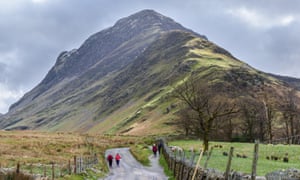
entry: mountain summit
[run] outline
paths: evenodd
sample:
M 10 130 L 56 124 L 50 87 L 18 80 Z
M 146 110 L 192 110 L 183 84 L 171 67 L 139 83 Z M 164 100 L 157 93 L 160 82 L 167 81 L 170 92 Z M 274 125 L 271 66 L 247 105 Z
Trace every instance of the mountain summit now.
M 60 78 L 74 77 L 74 75 L 79 76 L 89 70 L 93 66 L 111 61 L 109 55 L 118 58 L 109 63 L 117 69 L 130 62 L 133 58 L 143 51 L 147 46 L 158 38 L 161 33 L 172 30 L 179 30 L 193 32 L 187 29 L 186 29 L 171 19 L 164 16 L 152 10 L 145 10 L 120 20 L 113 26 L 97 33 L 88 38 L 79 49 L 76 49 L 69 52 L 64 52 L 58 57 L 57 62 L 53 69 L 51 70 L 42 83 L 47 84 L 52 80 L 52 83 L 60 81 Z M 131 48 L 130 52 L 125 52 L 126 56 L 119 56 L 120 51 L 127 51 Z M 106 73 L 111 71 L 108 68 Z M 79 66 L 81 70 L 77 70 Z
M 175 128 L 173 125 L 176 118 L 177 104 L 171 95 L 173 87 L 191 74 L 198 74 L 208 81 L 231 80 L 225 84 L 235 83 L 236 87 L 246 82 L 247 87 L 255 85 L 262 81 L 267 82 L 271 81 L 269 76 L 256 70 L 235 58 L 227 51 L 211 42 L 204 36 L 185 28 L 171 19 L 151 10 L 144 10 L 125 18 L 121 19 L 113 26 L 103 30 L 91 36 L 77 49 L 62 52 L 58 57 L 55 64 L 50 70 L 44 79 L 37 86 L 27 93 L 17 102 L 11 106 L 8 113 L 0 117 L 0 129 L 33 129 L 53 131 L 71 131 L 109 133 L 146 134 L 174 132 Z M 284 88 L 281 80 L 276 80 L 276 87 Z M 272 77 L 272 81 L 277 78 Z

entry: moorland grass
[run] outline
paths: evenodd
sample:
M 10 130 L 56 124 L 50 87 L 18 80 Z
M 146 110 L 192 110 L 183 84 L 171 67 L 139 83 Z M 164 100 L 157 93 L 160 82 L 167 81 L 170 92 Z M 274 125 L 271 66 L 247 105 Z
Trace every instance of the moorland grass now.
M 259 144 L 259 155 L 257 169 L 257 174 L 262 176 L 274 171 L 285 169 L 293 168 L 300 169 L 300 145 L 283 145 L 281 144 L 275 145 Z M 234 156 L 232 160 L 231 167 L 232 170 L 249 174 L 251 174 L 252 166 L 254 151 L 254 143 L 240 143 L 218 142 L 210 142 L 210 147 L 214 147 L 212 152 L 212 156 L 208 162 L 208 168 L 214 168 L 225 172 L 228 159 L 228 156 L 224 156 L 222 152 L 226 152 L 229 154 L 230 147 L 234 147 Z M 189 150 L 193 147 L 198 155 L 195 159 L 195 162 L 199 156 L 199 150 L 202 145 L 202 141 L 190 140 L 169 141 L 169 145 L 174 145 L 182 147 L 187 155 L 187 156 L 191 155 Z M 203 166 L 207 157 L 205 155 L 201 161 L 201 165 Z M 283 158 L 287 155 L 288 153 L 288 163 L 283 162 Z M 271 156 L 278 157 L 278 160 L 269 160 L 267 158 L 271 159 Z M 236 157 L 240 155 L 241 156 L 246 156 L 246 158 Z
M 32 131 L 0 131 L 0 166 L 5 168 L 12 167 L 16 167 L 18 162 L 20 165 L 20 170 L 34 173 L 35 174 L 44 174 L 44 167 L 47 167 L 47 175 L 51 175 L 51 164 L 54 163 L 57 169 L 56 174 L 56 178 L 61 172 L 59 167 L 64 167 L 68 165 L 69 159 L 73 165 L 74 156 L 94 155 L 96 153 L 99 163 L 93 167 L 97 169 L 97 172 L 88 171 L 84 174 L 66 176 L 60 179 L 85 179 L 89 177 L 97 177 L 104 176 L 108 171 L 104 154 L 106 149 L 118 147 L 127 147 L 132 146 L 135 144 L 150 144 L 153 142 L 150 138 L 127 136 L 111 136 L 92 134 L 84 134 L 64 132 L 53 133 Z M 63 174 L 68 174 L 68 168 L 66 167 Z
M 145 145 L 137 144 L 135 145 L 134 145 L 130 147 L 130 151 L 132 154 L 137 160 L 138 161 L 143 165 L 146 166 L 150 166 L 150 162 L 149 157 L 151 153 L 150 148 L 149 150 L 149 145 Z

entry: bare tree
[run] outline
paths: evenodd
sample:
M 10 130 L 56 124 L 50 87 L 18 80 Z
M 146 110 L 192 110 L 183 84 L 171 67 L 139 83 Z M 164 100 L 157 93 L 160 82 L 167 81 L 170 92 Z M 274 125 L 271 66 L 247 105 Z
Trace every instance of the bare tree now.
M 255 139 L 259 139 L 262 141 L 264 140 L 265 132 L 265 126 L 263 122 L 265 118 L 264 117 L 265 113 L 263 109 L 263 105 L 256 100 L 251 98 L 243 98 L 240 102 L 240 113 L 242 121 L 241 125 L 240 125 L 242 130 L 243 136 L 247 138 L 248 141 L 254 141 Z
M 286 95 L 282 105 L 281 104 L 281 109 L 283 112 L 283 117 L 285 125 L 285 132 L 287 137 L 296 135 L 299 131 L 299 120 L 298 122 L 296 118 L 299 114 L 299 110 L 297 106 L 295 101 L 297 98 L 295 89 L 291 89 L 293 90 L 288 91 L 287 95 Z M 292 142 L 290 143 L 294 143 L 295 142 Z M 293 141 L 293 139 L 291 140 Z
M 193 133 L 193 125 L 192 127 L 193 122 L 193 118 L 191 117 L 191 113 L 189 109 L 185 106 L 180 109 L 178 113 L 178 117 L 175 122 L 177 126 L 181 129 L 183 129 L 183 130 L 185 134 L 185 136 L 188 136 Z
M 272 143 L 274 135 L 273 133 L 274 119 L 275 110 L 272 105 L 272 104 L 269 103 L 268 99 L 264 99 L 262 100 L 263 102 L 264 108 L 265 110 L 266 124 L 267 133 L 269 137 L 269 139 Z
M 266 85 L 263 86 L 256 90 L 256 94 L 257 93 L 255 98 L 257 98 L 262 102 L 263 106 L 264 114 L 261 122 L 262 124 L 264 120 L 266 134 L 270 142 L 274 141 L 273 140 L 274 134 L 274 129 L 275 117 L 276 109 L 278 102 L 274 101 L 278 98 L 274 98 L 274 97 L 276 94 L 273 88 Z
M 211 138 L 213 138 L 213 140 L 231 141 L 232 139 L 233 134 L 237 126 L 237 122 L 235 121 L 236 119 L 234 115 L 229 115 L 227 116 L 221 117 L 214 121 L 214 123 L 212 131 L 216 132 L 212 134 L 211 133 Z
M 198 129 L 199 135 L 203 140 L 204 151 L 208 150 L 210 135 L 212 133 L 214 122 L 219 118 L 227 116 L 237 112 L 237 110 L 234 104 L 220 92 L 218 94 L 213 92 L 213 89 L 208 86 L 207 83 L 201 82 L 200 80 L 196 80 L 191 77 L 190 79 L 184 82 L 174 90 L 175 97 L 177 98 L 187 105 L 188 108 L 192 111 L 194 115 L 195 125 Z

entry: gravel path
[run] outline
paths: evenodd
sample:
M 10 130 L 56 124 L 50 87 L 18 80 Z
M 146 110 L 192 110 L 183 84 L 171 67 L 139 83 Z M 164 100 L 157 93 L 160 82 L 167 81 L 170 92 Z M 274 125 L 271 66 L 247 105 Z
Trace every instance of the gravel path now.
M 115 156 L 116 152 L 120 154 L 122 158 L 120 162 L 120 166 L 118 168 L 115 161 L 113 161 L 113 166 L 110 170 L 108 176 L 103 179 L 98 179 L 101 180 L 166 180 L 168 179 L 166 175 L 164 173 L 162 168 L 159 164 L 158 161 L 159 157 L 154 157 L 152 154 L 149 158 L 151 162 L 151 166 L 150 167 L 146 167 L 140 164 L 132 155 L 129 150 L 129 148 L 118 148 L 114 149 L 110 149 L 106 151 L 105 156 L 106 158 L 109 153 Z

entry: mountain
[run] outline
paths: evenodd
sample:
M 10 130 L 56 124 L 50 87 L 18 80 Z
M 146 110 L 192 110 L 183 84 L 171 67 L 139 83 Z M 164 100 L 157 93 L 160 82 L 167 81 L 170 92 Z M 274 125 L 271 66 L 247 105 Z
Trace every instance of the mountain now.
M 144 10 L 116 22 L 116 24 L 91 36 L 77 49 L 62 52 L 58 57 L 55 64 L 50 70 L 46 76 L 37 86 L 27 93 L 17 102 L 11 106 L 8 113 L 0 117 L 0 128 L 9 130 L 16 129 L 28 129 L 54 131 L 73 131 L 98 133 L 149 134 L 165 134 L 177 132 L 173 122 L 177 117 L 176 112 L 179 108 L 177 100 L 172 97 L 172 89 L 192 74 L 196 74 L 208 82 L 216 82 L 216 86 L 226 87 L 228 92 L 234 91 L 242 96 L 248 96 L 258 85 L 269 84 L 272 88 L 272 92 L 280 94 L 292 87 L 282 79 L 257 70 L 237 59 L 224 49 L 209 41 L 206 37 L 184 27 L 172 20 L 152 10 Z
M 151 10 L 144 10 L 128 17 L 119 20 L 114 26 L 101 31 L 93 35 L 86 40 L 80 48 L 67 52 L 62 52 L 58 57 L 56 63 L 39 85 L 38 85 L 17 102 L 10 107 L 9 112 L 0 123 L 2 128 L 19 128 L 23 129 L 44 127 L 52 129 L 57 129 L 53 124 L 60 124 L 60 121 L 68 122 L 62 119 L 73 117 L 75 115 L 78 122 L 70 122 L 73 129 L 82 128 L 81 123 L 85 124 L 86 119 L 92 120 L 97 119 L 100 113 L 98 110 L 109 109 L 101 101 L 109 99 L 108 95 L 103 95 L 104 99 L 98 99 L 102 91 L 107 91 L 106 89 L 113 83 L 111 82 L 116 74 L 131 63 L 144 52 L 147 47 L 158 39 L 165 32 L 176 30 L 186 31 L 196 35 L 197 34 L 183 27 L 171 19 L 163 16 Z M 96 101 L 95 107 L 79 108 L 83 105 L 92 105 L 91 101 Z M 80 118 L 76 114 L 81 114 Z M 116 89 L 109 88 L 115 91 Z

